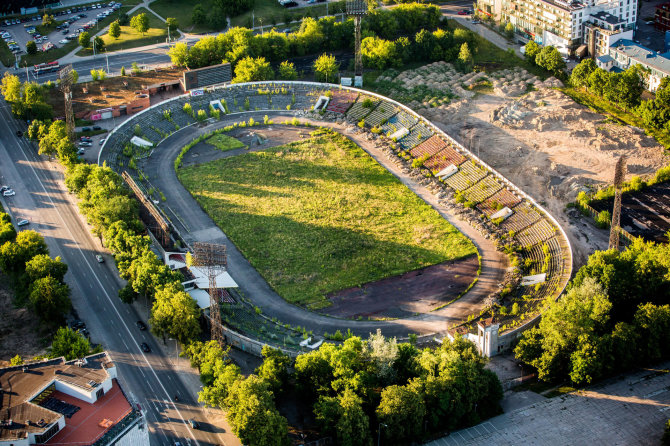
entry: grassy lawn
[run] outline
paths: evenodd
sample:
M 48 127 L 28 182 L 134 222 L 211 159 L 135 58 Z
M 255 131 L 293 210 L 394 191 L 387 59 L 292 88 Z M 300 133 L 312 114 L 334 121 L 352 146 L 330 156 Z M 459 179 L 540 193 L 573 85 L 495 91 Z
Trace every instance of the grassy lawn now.
M 237 139 L 223 134 L 217 134 L 204 141 L 222 151 L 226 151 L 244 148 L 248 147 Z
M 52 24 L 50 25 L 42 25 L 41 19 L 39 22 L 33 22 L 36 23 L 40 23 L 37 25 L 35 25 L 35 28 L 38 33 L 44 36 L 46 36 L 50 33 L 56 30 L 56 27 L 62 23 L 63 21 L 54 20 Z
M 129 26 L 121 26 L 121 34 L 118 39 L 113 38 L 106 33 L 102 37 L 105 43 L 107 52 L 111 52 L 164 42 L 167 36 L 167 30 L 163 21 L 145 8 L 140 8 L 132 13 L 131 17 L 145 12 L 149 17 L 149 30 L 144 35 L 138 32 Z M 93 54 L 92 46 L 91 48 L 82 49 L 76 54 L 79 56 L 88 56 Z
M 0 39 L 0 60 L 5 67 L 9 67 L 14 65 L 15 60 L 15 56 L 10 50 L 6 42 Z
M 156 0 L 151 4 L 151 8 L 163 17 L 173 17 L 177 18 L 181 30 L 194 33 L 201 33 L 215 31 L 220 31 L 211 28 L 208 24 L 196 25 L 191 20 L 193 8 L 197 4 L 201 4 L 206 11 L 211 11 L 213 4 L 213 0 L 203 0 L 199 1 L 187 0 Z M 323 17 L 326 13 L 326 4 L 318 4 L 314 6 L 299 8 L 284 8 L 275 0 L 255 0 L 253 11 L 255 19 L 255 26 L 260 26 L 262 21 L 263 26 L 272 26 L 273 18 L 275 23 L 284 23 L 286 15 L 290 15 L 290 20 L 298 20 L 304 16 L 311 16 L 318 15 Z M 252 10 L 230 19 L 232 26 L 247 26 L 251 24 Z M 329 12 L 341 11 L 342 6 L 330 3 Z
M 607 100 L 591 93 L 584 89 L 566 88 L 560 89 L 577 102 L 588 107 L 593 111 L 611 116 L 623 123 L 645 129 L 646 133 L 652 136 L 662 145 L 667 149 L 670 149 L 670 133 L 666 131 L 661 132 L 653 129 L 649 129 L 645 128 L 642 119 L 630 112 L 624 110 L 618 107 Z
M 283 298 L 293 303 L 323 307 L 327 293 L 397 275 L 423 267 L 475 254 L 477 250 L 469 240 L 355 144 L 339 134 L 329 134 L 319 130 L 308 139 L 262 151 L 248 153 L 199 165 L 178 169 L 178 177 L 203 208 L 226 233 L 251 263 Z

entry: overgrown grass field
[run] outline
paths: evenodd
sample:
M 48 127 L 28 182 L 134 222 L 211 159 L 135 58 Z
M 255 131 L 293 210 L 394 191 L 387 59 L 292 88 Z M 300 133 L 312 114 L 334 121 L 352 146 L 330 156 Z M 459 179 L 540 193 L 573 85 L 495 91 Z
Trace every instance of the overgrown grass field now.
M 220 133 L 219 133 L 212 136 L 205 141 L 206 143 L 211 145 L 222 151 L 226 151 L 244 148 L 247 146 L 237 139 Z
M 288 301 L 314 308 L 327 306 L 326 295 L 332 292 L 400 274 L 423 267 L 476 254 L 476 248 L 469 240 L 355 144 L 339 134 L 319 129 L 310 138 L 273 148 L 179 169 L 178 177 L 201 205 L 277 292 Z

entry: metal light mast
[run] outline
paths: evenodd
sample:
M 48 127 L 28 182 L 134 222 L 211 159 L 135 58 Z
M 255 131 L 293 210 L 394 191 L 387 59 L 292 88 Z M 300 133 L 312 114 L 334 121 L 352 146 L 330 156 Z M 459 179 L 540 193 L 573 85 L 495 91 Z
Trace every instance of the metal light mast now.
M 362 76 L 361 36 L 361 25 L 362 17 L 367 15 L 368 10 L 366 0 L 347 0 L 346 5 L 346 12 L 348 16 L 354 16 L 355 34 L 355 76 Z
M 66 125 L 68 136 L 71 141 L 74 141 L 75 137 L 75 128 L 74 117 L 72 107 L 72 85 L 74 82 L 73 68 L 71 64 L 68 64 L 59 71 L 59 75 L 61 83 L 61 90 L 63 91 L 65 103 L 65 109 Z
M 621 209 L 621 188 L 626 171 L 626 155 L 620 157 L 615 166 L 614 185 L 615 192 L 611 226 L 609 242 L 609 249 L 614 249 L 619 250 L 620 223 Z
M 193 267 L 207 274 L 209 281 L 210 311 L 211 329 L 211 339 L 216 341 L 223 347 L 224 341 L 219 298 L 220 294 L 217 287 L 216 278 L 227 269 L 227 258 L 225 245 L 197 242 L 193 246 Z

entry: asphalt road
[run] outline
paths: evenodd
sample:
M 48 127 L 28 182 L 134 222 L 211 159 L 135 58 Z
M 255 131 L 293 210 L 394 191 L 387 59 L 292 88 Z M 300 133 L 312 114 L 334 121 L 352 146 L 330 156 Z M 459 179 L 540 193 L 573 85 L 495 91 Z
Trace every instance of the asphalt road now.
M 104 69 L 113 73 L 119 71 L 123 65 L 128 71 L 134 61 L 141 65 L 154 65 L 170 63 L 170 57 L 166 54 L 167 48 L 167 44 L 159 47 L 143 50 L 135 51 L 131 50 L 107 56 L 103 55 L 99 55 L 94 59 L 86 60 L 72 63 L 73 67 L 81 76 L 88 75 L 92 69 Z M 28 67 L 28 73 L 31 81 L 45 82 L 49 80 L 55 81 L 58 77 L 58 72 L 40 75 L 37 80 L 32 71 L 31 67 Z M 22 67 L 18 70 L 13 69 L 7 70 L 18 75 L 21 81 L 26 81 L 26 69 Z
M 36 230 L 45 237 L 52 256 L 60 256 L 69 267 L 66 279 L 72 290 L 72 301 L 81 319 L 85 321 L 93 342 L 101 343 L 116 363 L 120 382 L 132 402 L 142 409 L 148 422 L 152 445 L 167 445 L 179 441 L 183 445 L 215 445 L 224 444 L 221 434 L 222 429 L 208 422 L 206 413 L 197 402 L 197 396 L 185 386 L 169 359 L 158 348 L 156 339 L 147 331 L 140 331 L 135 324 L 140 319 L 132 306 L 122 303 L 116 295 L 120 287 L 113 259 L 105 253 L 106 263 L 96 263 L 95 254 L 101 252 L 99 243 L 89 232 L 86 223 L 78 213 L 74 198 L 66 191 L 57 165 L 38 156 L 31 142 L 14 135 L 22 124 L 12 118 L 7 104 L 3 100 L 0 110 L 0 182 L 13 188 L 16 192 L 15 197 L 6 197 L 5 202 L 14 222 L 21 218 L 28 218 L 31 224 L 23 228 Z M 193 417 L 200 423 L 202 430 L 192 430 L 185 421 Z M 150 353 L 141 352 L 140 342 L 145 342 L 152 348 Z

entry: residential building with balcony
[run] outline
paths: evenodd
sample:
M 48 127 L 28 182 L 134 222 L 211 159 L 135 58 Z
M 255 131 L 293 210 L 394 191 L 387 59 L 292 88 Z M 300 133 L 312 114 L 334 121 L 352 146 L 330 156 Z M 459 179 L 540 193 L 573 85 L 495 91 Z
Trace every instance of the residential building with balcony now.
M 670 53 L 660 54 L 639 44 L 627 39 L 621 39 L 611 46 L 607 55 L 596 58 L 596 62 L 599 67 L 609 71 L 614 71 L 625 70 L 633 66 L 638 65 L 642 66 L 648 73 L 645 79 L 645 87 L 652 92 L 658 88 L 662 79 L 670 76 Z
M 617 34 L 633 30 L 637 13 L 637 0 L 576 0 L 572 1 L 558 0 L 478 0 L 478 11 L 500 21 L 512 23 L 516 31 L 525 35 L 539 44 L 555 46 L 562 54 L 572 53 L 586 41 L 586 29 L 603 29 L 593 39 L 604 41 Z

